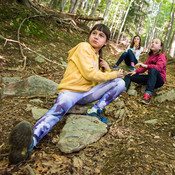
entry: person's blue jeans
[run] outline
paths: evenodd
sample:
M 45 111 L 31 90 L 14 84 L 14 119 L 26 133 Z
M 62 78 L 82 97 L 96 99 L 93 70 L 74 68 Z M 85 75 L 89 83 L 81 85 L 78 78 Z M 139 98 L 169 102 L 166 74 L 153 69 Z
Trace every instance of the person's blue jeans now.
M 150 97 L 152 94 L 153 90 L 162 86 L 163 86 L 164 82 L 163 79 L 160 74 L 156 69 L 151 69 L 149 73 L 147 74 L 149 75 L 144 75 L 136 74 L 132 76 L 129 74 L 124 77 L 125 84 L 126 90 L 127 91 L 129 89 L 131 81 L 139 84 L 146 85 L 146 88 L 145 93 L 149 93 Z
M 131 66 L 131 62 L 134 62 L 134 64 L 137 64 L 138 62 L 136 58 L 131 49 L 128 49 L 128 51 L 123 53 L 120 57 L 116 63 L 116 64 L 118 67 L 120 63 L 124 60 L 126 65 L 129 66 Z

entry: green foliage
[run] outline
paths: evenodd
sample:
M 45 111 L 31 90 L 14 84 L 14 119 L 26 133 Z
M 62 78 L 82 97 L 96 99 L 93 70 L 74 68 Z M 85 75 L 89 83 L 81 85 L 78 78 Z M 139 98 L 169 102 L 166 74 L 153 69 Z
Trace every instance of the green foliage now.
M 48 37 L 47 30 L 46 32 L 45 27 L 41 21 L 33 20 L 28 20 L 25 25 L 24 24 L 23 30 L 27 36 L 34 35 L 32 36 L 36 36 L 42 39 L 46 39 Z

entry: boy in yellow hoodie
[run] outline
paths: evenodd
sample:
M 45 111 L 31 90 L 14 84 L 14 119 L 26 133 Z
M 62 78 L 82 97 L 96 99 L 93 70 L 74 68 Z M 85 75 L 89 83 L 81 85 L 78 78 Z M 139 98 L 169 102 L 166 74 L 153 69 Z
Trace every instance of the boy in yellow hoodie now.
M 31 124 L 25 121 L 20 123 L 11 131 L 10 135 L 10 139 L 11 150 L 9 155 L 9 159 L 11 163 L 18 163 L 26 159 L 32 152 L 33 148 L 51 129 L 76 103 L 81 104 L 86 104 L 95 101 L 99 100 L 92 108 L 87 111 L 87 115 L 91 117 L 96 117 L 100 120 L 110 126 L 110 121 L 107 119 L 101 116 L 102 110 L 111 102 L 123 91 L 125 87 L 125 83 L 122 78 L 123 78 L 123 70 L 115 71 L 111 72 L 108 63 L 102 59 L 102 49 L 107 43 L 110 37 L 110 32 L 108 28 L 103 24 L 98 24 L 94 26 L 89 35 L 89 42 L 83 42 L 79 44 L 69 51 L 68 61 L 68 65 L 63 78 L 58 88 L 59 94 L 52 108 L 38 120 L 32 130 Z M 20 135 L 20 138 L 17 137 Z

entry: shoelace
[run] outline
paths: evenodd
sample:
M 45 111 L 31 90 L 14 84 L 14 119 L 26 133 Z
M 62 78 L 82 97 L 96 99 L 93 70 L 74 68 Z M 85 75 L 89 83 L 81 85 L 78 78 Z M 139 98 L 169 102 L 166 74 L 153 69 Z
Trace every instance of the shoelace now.
M 147 93 L 145 94 L 144 95 L 144 99 L 146 99 L 146 100 L 151 96 Z
M 98 116 L 102 121 L 103 118 L 101 114 L 101 112 L 97 111 Z

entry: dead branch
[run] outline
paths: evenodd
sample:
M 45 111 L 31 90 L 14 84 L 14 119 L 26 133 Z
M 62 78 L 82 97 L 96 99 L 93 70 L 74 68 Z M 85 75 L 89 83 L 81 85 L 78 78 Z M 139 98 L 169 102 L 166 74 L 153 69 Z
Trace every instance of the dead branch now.
M 26 46 L 24 43 L 20 43 L 19 41 L 14 40 L 5 38 L 4 36 L 0 35 L 0 39 L 4 39 L 5 41 L 4 48 L 5 46 L 8 41 L 11 42 L 17 43 L 21 45 L 26 49 L 34 53 L 43 58 L 47 61 L 55 64 L 65 66 L 63 65 L 51 60 L 40 54 Z M 20 69 L 15 69 L 18 70 Z
M 71 17 L 75 20 L 79 20 L 92 21 L 100 21 L 105 20 L 101 17 L 91 17 L 86 15 L 76 14 L 69 13 L 57 11 L 53 11 L 53 9 L 48 11 L 50 12 L 48 13 L 52 13 L 53 14 L 54 12 L 55 15 L 59 14 L 64 16 L 65 18 L 65 16 L 70 17 Z

